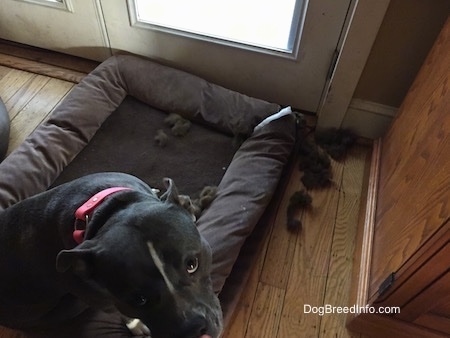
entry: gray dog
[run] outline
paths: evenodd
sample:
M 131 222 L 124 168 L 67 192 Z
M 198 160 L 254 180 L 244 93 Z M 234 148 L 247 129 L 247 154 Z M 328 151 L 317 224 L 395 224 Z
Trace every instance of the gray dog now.
M 117 312 L 129 319 L 127 325 L 135 335 L 149 335 L 148 327 L 153 338 L 205 338 L 218 337 L 222 327 L 222 315 L 218 299 L 212 290 L 210 277 L 211 253 L 209 246 L 199 233 L 189 213 L 180 206 L 176 188 L 171 179 L 165 179 L 167 190 L 159 199 L 150 187 L 136 177 L 120 173 L 100 173 L 86 176 L 19 202 L 0 213 L 0 325 L 22 329 L 54 325 L 76 316 L 89 307 L 100 309 L 106 312 Z

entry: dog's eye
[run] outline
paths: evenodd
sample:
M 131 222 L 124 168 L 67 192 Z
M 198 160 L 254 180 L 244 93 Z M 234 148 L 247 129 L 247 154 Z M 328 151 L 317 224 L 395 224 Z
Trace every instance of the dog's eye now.
M 198 258 L 196 257 L 191 257 L 186 260 L 186 268 L 188 273 L 191 274 L 195 273 L 197 270 L 199 265 Z
M 135 295 L 134 304 L 136 306 L 142 306 L 146 304 L 147 302 L 147 298 L 145 296 L 141 295 L 137 295 L 136 297 Z

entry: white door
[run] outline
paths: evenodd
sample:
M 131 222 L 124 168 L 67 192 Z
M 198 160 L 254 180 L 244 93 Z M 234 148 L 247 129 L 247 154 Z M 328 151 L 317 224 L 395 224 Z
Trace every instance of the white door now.
M 138 2 L 149 3 L 159 0 L 0 0 L 0 38 L 101 61 L 118 51 L 123 50 L 147 56 L 161 62 L 196 74 L 210 81 L 255 97 L 309 111 L 320 111 L 325 120 L 338 127 L 354 89 L 376 33 L 377 27 L 383 16 L 383 11 L 374 11 L 381 2 L 385 8 L 390 0 L 371 1 L 367 0 L 297 0 L 296 17 L 301 29 L 293 31 L 290 42 L 294 50 L 290 53 L 253 48 L 247 45 L 196 38 L 178 31 L 167 32 L 159 28 L 148 29 L 146 24 L 139 23 L 140 15 L 134 11 Z M 216 2 L 210 0 L 226 18 L 236 12 L 227 11 L 223 5 L 232 2 L 242 5 L 240 10 L 246 14 L 249 22 L 253 23 L 255 15 L 262 7 L 274 3 L 278 5 L 296 0 L 260 0 L 258 6 L 248 7 L 249 0 L 231 0 Z M 351 56 L 340 53 L 334 73 L 328 72 L 340 38 L 352 30 L 358 32 L 358 39 L 352 39 Z M 366 8 L 361 12 L 361 20 L 348 20 L 355 17 L 353 9 Z M 181 3 L 191 4 L 200 0 L 189 0 Z M 267 17 L 266 22 L 277 20 L 273 17 Z M 336 98 L 343 104 L 335 105 Z M 326 95 L 331 87 L 332 95 Z M 344 76 L 350 72 L 352 77 Z M 177 0 L 165 0 L 171 3 Z M 268 35 L 272 30 L 265 30 Z
M 110 44 L 114 52 L 118 50 L 123 50 L 147 56 L 151 58 L 198 75 L 210 81 L 251 96 L 309 111 L 317 111 L 322 92 L 325 86 L 328 72 L 345 20 L 351 0 L 298 0 L 296 9 L 297 21 L 303 27 L 296 31 L 297 37 L 293 36 L 294 48 L 292 53 L 283 53 L 251 48 L 246 44 L 229 43 L 220 39 L 210 39 L 198 34 L 193 36 L 174 29 L 168 31 L 159 25 L 147 25 L 141 20 L 145 13 L 136 13 L 139 3 L 149 2 L 156 3 L 165 2 L 161 0 L 100 0 Z M 250 7 L 246 5 L 250 0 L 231 1 L 219 1 L 209 0 L 212 7 L 210 13 L 206 13 L 201 17 L 213 25 L 218 24 L 219 18 L 211 18 L 212 11 L 219 12 L 226 20 L 237 21 L 235 12 L 242 11 L 247 17 L 249 23 L 256 27 L 255 18 L 260 6 L 269 6 L 271 2 L 280 7 L 284 2 L 293 2 L 288 0 L 260 0 L 258 6 Z M 175 24 L 195 16 L 201 9 L 194 6 L 196 1 L 167 1 L 172 5 L 173 20 Z M 266 25 L 272 21 L 281 26 L 284 22 L 276 18 L 276 12 L 272 18 L 267 16 Z M 230 12 L 231 3 L 238 3 L 240 8 Z M 156 4 L 150 10 L 159 11 Z M 180 12 L 186 15 L 176 16 Z M 177 2 L 185 5 L 174 5 Z
M 94 0 L 0 0 L 0 38 L 78 56 L 101 61 L 111 55 L 105 32 L 98 1 Z

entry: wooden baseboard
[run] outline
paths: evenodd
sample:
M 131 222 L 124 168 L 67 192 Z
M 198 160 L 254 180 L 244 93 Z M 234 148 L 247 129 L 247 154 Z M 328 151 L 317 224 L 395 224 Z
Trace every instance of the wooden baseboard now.
M 371 139 L 378 139 L 386 132 L 397 112 L 397 108 L 369 101 L 358 99 L 353 99 L 350 104 L 342 124 L 342 128 L 348 128 L 354 130 L 359 135 Z
M 349 304 L 363 307 L 367 305 L 369 301 L 369 283 L 371 263 L 373 241 L 375 229 L 375 216 L 377 199 L 381 149 L 382 144 L 381 139 L 374 141 L 369 172 L 368 184 L 366 188 L 367 192 L 367 197 L 366 204 L 362 206 L 361 211 L 357 234 L 354 258 L 354 266 L 352 286 L 352 292 Z M 346 320 L 349 325 L 358 316 L 355 314 L 350 314 Z
M 79 83 L 83 77 L 97 67 L 99 63 L 94 61 L 81 58 L 39 48 L 16 43 L 0 39 L 0 65 L 25 71 L 55 78 L 75 83 Z
M 369 177 L 367 201 L 366 205 L 361 246 L 361 259 L 359 267 L 358 294 L 357 293 L 356 304 L 361 305 L 366 305 L 370 297 L 369 292 L 369 282 L 371 262 L 373 241 L 375 232 L 375 224 L 376 208 L 378 192 L 378 188 L 380 164 L 382 143 L 381 139 L 374 141 Z

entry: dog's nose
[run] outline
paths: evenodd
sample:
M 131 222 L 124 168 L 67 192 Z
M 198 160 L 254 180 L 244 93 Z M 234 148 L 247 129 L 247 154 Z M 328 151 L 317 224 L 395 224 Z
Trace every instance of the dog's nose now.
M 196 315 L 195 317 L 191 318 L 187 321 L 186 322 L 182 330 L 182 335 L 181 333 L 180 337 L 187 338 L 185 337 L 194 338 L 210 338 L 212 337 L 207 334 L 208 329 L 208 325 L 207 321 L 205 317 L 201 315 Z

